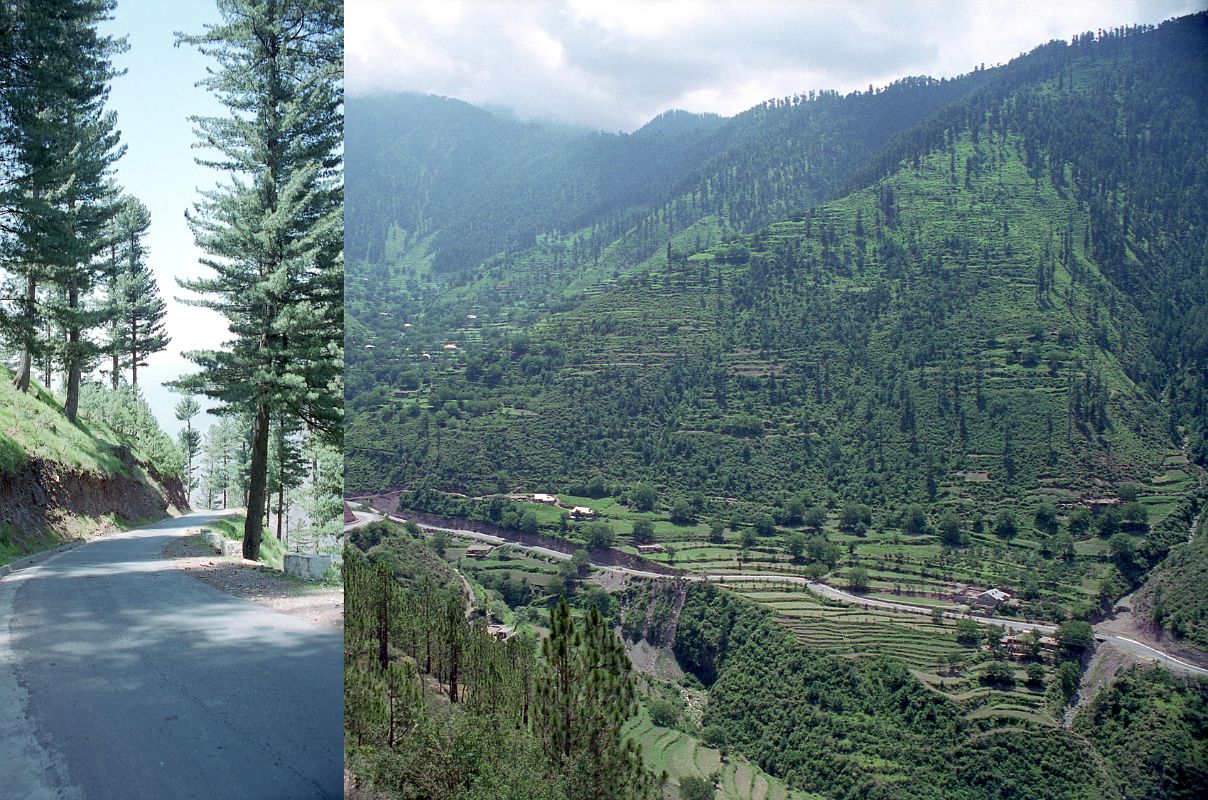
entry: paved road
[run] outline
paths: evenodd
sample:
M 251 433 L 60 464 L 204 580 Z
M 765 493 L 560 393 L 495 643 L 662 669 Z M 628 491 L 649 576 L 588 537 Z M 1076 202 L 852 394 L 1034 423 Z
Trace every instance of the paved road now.
M 707 580 L 715 583 L 738 582 L 762 582 L 800 585 L 819 595 L 840 601 L 863 606 L 903 612 L 931 615 L 932 608 L 912 604 L 888 601 L 852 594 L 823 583 L 796 576 L 765 574 L 738 575 L 729 573 L 701 575 L 684 574 L 683 579 L 691 581 Z M 1110 642 L 1140 658 L 1157 663 L 1179 673 L 1208 677 L 1208 670 L 1184 661 L 1136 640 L 1117 634 L 1096 630 L 1096 640 Z M 954 619 L 968 618 L 983 624 L 994 625 L 1010 630 L 1024 632 L 1036 631 L 1045 634 L 1054 634 L 1057 626 L 1047 623 L 1016 620 L 1008 618 L 976 616 L 950 609 L 943 616 Z M 423 525 L 425 529 L 438 530 L 495 544 L 505 544 L 561 559 L 570 559 L 569 555 L 545 548 L 530 546 L 498 536 L 469 530 Z M 597 565 L 598 569 L 643 577 L 666 578 L 666 575 L 616 566 Z M 348 527 L 358 527 L 383 516 L 354 510 L 359 522 Z M 400 522 L 406 521 L 401 517 L 389 515 L 390 519 Z
M 80 800 L 210 798 L 264 800 L 342 797 L 342 635 L 232 596 L 199 582 L 158 556 L 170 538 L 219 515 L 202 512 L 94 541 L 0 580 L 0 797 Z

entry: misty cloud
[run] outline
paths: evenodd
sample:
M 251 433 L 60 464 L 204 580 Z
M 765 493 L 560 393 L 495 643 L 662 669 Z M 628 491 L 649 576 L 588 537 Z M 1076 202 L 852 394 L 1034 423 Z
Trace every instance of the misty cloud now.
M 847 91 L 881 85 L 907 75 L 951 76 L 1007 60 L 1049 40 L 1089 30 L 1161 20 L 1199 10 L 1202 4 L 1193 0 L 1134 0 L 1116 3 L 1080 2 L 785 2 L 781 0 L 749 3 L 567 0 L 563 2 L 505 2 L 348 0 L 346 7 L 346 87 L 351 95 L 403 91 L 446 95 L 477 104 L 511 108 L 522 119 L 545 119 L 609 130 L 633 130 L 669 107 L 733 115 L 765 99 L 824 89 Z

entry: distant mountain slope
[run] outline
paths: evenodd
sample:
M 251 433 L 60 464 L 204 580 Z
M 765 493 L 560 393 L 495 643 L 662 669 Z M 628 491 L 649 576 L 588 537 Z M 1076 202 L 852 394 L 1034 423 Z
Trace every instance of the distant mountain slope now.
M 830 92 L 766 103 L 730 119 L 668 111 L 632 135 L 595 133 L 502 119 L 456 100 L 409 95 L 349 100 L 345 146 L 358 156 L 347 165 L 346 251 L 348 255 L 349 375 L 352 381 L 371 367 L 356 346 L 393 332 L 379 325 L 382 311 L 451 316 L 466 300 L 498 308 L 522 300 L 535 308 L 544 302 L 558 302 L 633 269 L 672 240 L 679 249 L 700 249 L 731 233 L 746 232 L 833 195 L 846 178 L 890 139 L 985 82 L 993 71 L 982 71 L 954 80 L 904 79 L 877 92 L 843 96 Z
M 472 283 L 453 288 L 414 270 L 349 266 L 363 304 L 350 327 L 351 355 L 348 489 L 424 484 L 479 493 L 504 480 L 520 486 L 566 486 L 597 473 L 619 484 L 649 480 L 673 493 L 770 500 L 803 487 L 882 504 L 946 497 L 971 502 L 1008 496 L 1086 497 L 1154 473 L 1183 423 L 1198 447 L 1206 357 L 1202 258 L 1208 210 L 1204 130 L 1205 14 L 1162 25 L 1047 45 L 1001 69 L 943 85 L 963 96 L 923 124 L 898 134 L 878 115 L 897 93 L 940 91 L 933 83 L 907 82 L 878 94 L 769 105 L 748 112 L 757 132 L 719 156 L 729 169 L 702 165 L 696 175 L 775 175 L 776 153 L 817 154 L 817 141 L 796 141 L 775 123 L 802 116 L 817 124 L 825 109 L 856 109 L 830 135 L 866 120 L 890 143 L 881 154 L 818 166 L 807 157 L 799 177 L 731 183 L 706 177 L 709 194 L 685 195 L 624 235 L 663 242 L 655 254 L 628 250 L 609 280 L 573 283 L 560 296 L 543 290 L 571 273 L 557 259 L 575 260 L 557 233 L 541 239 L 545 261 L 524 250 L 498 255 Z M 695 251 L 694 243 L 787 203 L 794 193 L 771 189 L 813 183 L 815 192 L 872 181 L 862 189 L 747 238 Z M 685 196 L 707 212 L 668 240 Z
M 1166 427 L 1155 398 L 1127 376 L 1150 368 L 1144 330 L 1130 301 L 1106 281 L 1071 232 L 1087 223 L 1073 198 L 1030 178 L 1017 140 L 954 138 L 952 152 L 933 154 L 883 182 L 755 235 L 648 271 L 500 341 L 469 346 L 463 370 L 431 368 L 430 413 L 399 418 L 390 402 L 367 414 L 376 444 L 391 443 L 392 483 L 433 477 L 441 485 L 488 492 L 500 472 L 527 485 L 567 485 L 597 472 L 610 482 L 651 481 L 716 497 L 739 496 L 767 501 L 803 485 L 825 486 L 842 496 L 885 504 L 935 495 L 939 485 L 998 496 L 1036 485 L 1042 474 L 1071 475 L 1066 487 L 1092 491 L 1091 478 L 1141 477 L 1157 470 Z M 951 168 L 972 159 L 981 162 L 976 177 Z M 988 472 L 988 480 L 967 484 L 961 474 Z

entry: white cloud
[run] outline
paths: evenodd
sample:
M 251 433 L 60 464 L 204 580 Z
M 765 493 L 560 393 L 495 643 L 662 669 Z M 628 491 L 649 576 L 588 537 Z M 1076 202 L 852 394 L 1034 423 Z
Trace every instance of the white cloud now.
M 524 118 L 541 118 L 611 130 L 632 130 L 668 107 L 732 115 L 766 99 L 817 89 L 858 90 L 909 75 L 955 76 L 982 64 L 1002 63 L 1046 41 L 1096 29 L 1161 20 L 1202 9 L 1197 0 L 1127 0 L 1123 2 L 1002 2 L 866 2 L 765 0 L 745 3 L 693 2 L 686 0 L 566 0 L 562 2 L 457 2 L 422 0 L 394 3 L 381 0 L 347 0 L 346 5 L 346 86 L 350 95 L 397 91 L 442 94 L 477 104 L 507 106 Z

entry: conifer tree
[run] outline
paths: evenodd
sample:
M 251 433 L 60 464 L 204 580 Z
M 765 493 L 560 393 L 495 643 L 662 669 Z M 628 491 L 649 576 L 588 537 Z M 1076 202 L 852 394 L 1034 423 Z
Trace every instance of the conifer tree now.
M 107 292 L 105 312 L 109 319 L 108 338 L 105 347 L 111 359 L 111 383 L 116 389 L 123 367 L 131 368 L 131 385 L 138 385 L 138 367 L 146 365 L 146 357 L 167 347 L 170 340 L 165 331 L 166 304 L 146 261 L 147 251 L 142 241 L 150 225 L 150 213 L 137 198 L 123 197 L 110 227 L 110 238 L 105 259 L 101 269 Z
M 85 301 L 95 279 L 91 262 L 104 246 L 104 228 L 112 214 L 112 188 L 107 179 L 112 165 L 121 154 L 113 114 L 104 110 L 109 80 L 116 74 L 108 59 L 124 47 L 124 41 L 100 35 L 96 27 L 110 15 L 114 0 L 47 0 L 43 2 L 4 4 L 5 36 L 13 69 L 0 87 L 5 120 L 0 148 L 5 152 L 7 173 L 0 204 L 4 214 L 4 262 L 11 276 L 3 295 L 15 299 L 12 312 L 0 314 L 4 335 L 22 352 L 14 385 L 27 391 L 35 363 L 57 354 L 66 371 L 65 415 L 74 422 L 78 406 L 80 377 L 95 352 L 86 331 L 101 321 Z M 51 352 L 51 338 L 43 332 L 57 328 L 63 335 Z
M 276 510 L 276 537 L 280 542 L 285 536 L 284 523 L 288 506 L 286 499 L 287 492 L 301 485 L 306 476 L 308 464 L 303 454 L 295 419 L 280 413 L 272 428 L 268 472 L 268 502 L 271 510 L 275 494 Z
M 582 628 L 574 622 L 565 599 L 561 599 L 551 614 L 551 633 L 542 645 L 544 660 L 538 678 L 534 725 L 548 757 L 573 779 L 568 782 L 577 798 L 626 800 L 654 796 L 655 782 L 642 763 L 637 744 L 623 735 L 622 726 L 636 711 L 635 689 L 625 648 L 595 607 L 590 610 Z
M 188 396 L 181 399 L 175 407 L 175 416 L 178 421 L 184 422 L 186 427 L 180 431 L 179 438 L 180 447 L 185 459 L 185 468 L 184 481 L 186 498 L 195 486 L 194 473 L 194 459 L 197 455 L 200 448 L 201 440 L 200 432 L 192 428 L 191 420 L 200 413 L 200 406 L 194 398 Z
M 203 351 L 187 354 L 202 370 L 179 384 L 251 415 L 252 423 L 244 556 L 257 559 L 263 528 L 271 420 L 281 411 L 341 446 L 343 301 L 341 148 L 342 134 L 342 4 L 331 0 L 219 0 L 223 22 L 198 35 L 178 35 L 178 43 L 190 43 L 217 61 L 217 67 L 203 83 L 230 111 L 229 117 L 193 117 L 197 136 L 219 156 L 199 162 L 231 174 L 227 184 L 204 195 L 188 218 L 198 245 L 211 256 L 203 262 L 215 275 L 179 283 L 202 296 L 195 304 L 217 310 L 228 319 L 233 337 L 222 351 Z

